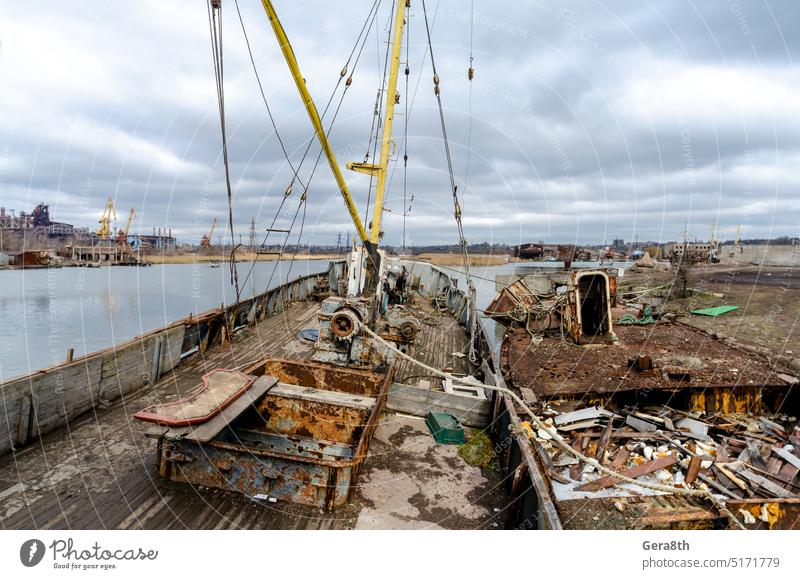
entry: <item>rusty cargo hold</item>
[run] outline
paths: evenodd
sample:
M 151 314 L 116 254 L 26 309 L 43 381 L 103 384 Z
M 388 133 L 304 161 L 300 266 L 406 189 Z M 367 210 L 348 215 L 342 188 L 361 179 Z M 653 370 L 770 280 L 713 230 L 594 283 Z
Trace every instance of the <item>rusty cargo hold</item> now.
M 275 359 L 265 359 L 247 368 L 245 372 L 258 377 L 249 392 L 209 422 L 192 429 L 170 429 L 158 434 L 158 465 L 161 476 L 173 481 L 237 492 L 245 495 L 327 509 L 343 506 L 349 498 L 387 398 L 394 372 L 380 373 L 340 368 L 324 364 Z

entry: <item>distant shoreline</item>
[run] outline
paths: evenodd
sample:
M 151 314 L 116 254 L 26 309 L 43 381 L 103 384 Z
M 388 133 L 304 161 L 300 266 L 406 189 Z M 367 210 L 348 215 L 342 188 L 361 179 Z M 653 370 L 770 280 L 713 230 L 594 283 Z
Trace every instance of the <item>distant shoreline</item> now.
M 223 263 L 228 261 L 228 257 L 220 255 L 188 254 L 176 254 L 172 255 L 158 254 L 140 256 L 141 262 L 148 265 L 184 264 L 205 263 Z M 411 257 L 417 260 L 429 262 L 434 265 L 449 266 L 459 266 L 463 264 L 463 256 L 459 253 L 422 253 Z M 521 260 L 505 254 L 470 254 L 470 266 L 482 266 L 501 265 Z M 236 262 L 251 262 L 255 260 L 267 262 L 275 261 L 280 257 L 276 254 L 263 254 L 259 255 L 251 252 L 237 252 Z M 297 261 L 320 260 L 345 260 L 345 254 L 319 254 L 299 253 L 293 257 Z M 18 266 L 0 266 L 0 270 L 33 269 L 45 269 L 57 267 L 86 267 L 86 263 L 82 265 L 67 262 L 62 264 Z M 291 260 L 294 255 L 290 252 L 285 252 L 280 258 L 285 261 Z M 91 267 L 107 267 L 113 264 L 99 262 Z
M 209 263 L 222 263 L 228 260 L 228 256 L 191 254 L 169 255 L 158 254 L 154 255 L 142 256 L 142 262 L 156 264 L 174 264 Z M 412 257 L 419 260 L 427 261 L 435 265 L 444 265 L 448 266 L 459 265 L 463 264 L 463 256 L 458 253 L 423 253 Z M 470 256 L 470 265 L 476 266 L 495 265 L 501 265 L 516 260 L 505 254 L 475 254 Z M 258 258 L 258 261 L 275 261 L 279 256 L 274 254 L 260 255 L 249 252 L 237 253 L 237 262 L 250 262 Z M 345 259 L 344 254 L 317 254 L 299 253 L 293 259 L 298 260 L 328 260 Z M 292 252 L 285 252 L 281 259 L 288 260 L 292 259 Z
M 153 255 L 141 255 L 142 262 L 153 264 L 181 264 L 204 263 L 219 263 L 228 262 L 229 256 L 213 255 L 189 254 L 168 255 L 157 254 Z M 236 262 L 250 262 L 258 259 L 258 261 L 273 261 L 277 260 L 279 256 L 276 254 L 265 254 L 259 255 L 249 252 L 237 252 Z M 293 258 L 298 261 L 313 260 L 328 260 L 343 259 L 344 255 L 328 254 L 315 254 L 299 253 Z M 285 252 L 280 258 L 284 260 L 291 260 L 293 256 L 292 252 Z

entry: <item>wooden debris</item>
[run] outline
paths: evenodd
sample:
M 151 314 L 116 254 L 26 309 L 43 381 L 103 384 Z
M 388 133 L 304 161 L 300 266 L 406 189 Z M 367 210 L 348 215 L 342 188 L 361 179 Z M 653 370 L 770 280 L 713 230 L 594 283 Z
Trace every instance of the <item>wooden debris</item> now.
M 723 483 L 725 480 L 729 481 L 744 491 L 748 490 L 746 483 L 740 479 L 727 468 L 737 463 L 731 463 L 726 466 L 722 464 L 715 463 L 714 467 L 717 472 L 725 475 L 722 477 Z
M 570 467 L 570 478 L 576 481 L 580 482 L 582 479 L 582 472 L 583 466 L 582 461 L 579 460 L 578 462 Z M 578 452 L 582 452 L 582 443 L 584 439 L 580 435 L 576 435 L 572 445 L 572 448 Z
M 612 418 L 618 416 L 602 407 L 592 406 L 556 416 L 553 420 L 554 424 L 558 426 L 579 422 L 603 418 Z
M 645 421 L 635 417 L 629 414 L 626 418 L 626 424 L 632 427 L 640 432 L 655 432 L 657 429 L 656 425 Z
M 685 483 L 690 486 L 696 480 L 699 473 L 702 461 L 701 457 L 699 455 L 695 455 L 691 457 L 685 479 Z
M 613 421 L 609 421 L 600 438 L 597 444 L 597 449 L 595 454 L 595 458 L 600 464 L 604 464 L 605 460 L 605 453 L 609 442 L 611 437 L 613 426 Z
M 624 446 L 620 447 L 612 460 L 610 467 L 613 470 L 621 470 L 624 466 L 630 454 L 630 450 L 629 450 Z
M 759 417 L 759 420 L 765 429 L 778 436 L 785 439 L 788 436 L 783 426 L 768 419 L 764 417 Z
M 800 458 L 798 458 L 789 451 L 784 448 L 773 447 L 771 451 L 788 463 L 795 467 L 796 469 L 800 469 Z
M 795 496 L 790 492 L 762 476 L 755 473 L 750 470 L 742 463 L 731 463 L 731 468 L 735 468 L 739 475 L 756 485 L 760 490 L 780 498 L 791 498 Z
M 636 478 L 676 464 L 678 461 L 677 455 L 672 454 L 632 467 L 619 473 L 629 478 Z M 609 475 L 581 485 L 575 490 L 582 491 L 595 491 L 614 486 L 622 482 L 619 478 Z
M 760 469 L 765 470 L 768 468 L 767 464 L 761 454 L 759 446 L 755 442 L 749 441 L 747 443 L 746 449 L 748 460 L 747 462 L 749 462 Z

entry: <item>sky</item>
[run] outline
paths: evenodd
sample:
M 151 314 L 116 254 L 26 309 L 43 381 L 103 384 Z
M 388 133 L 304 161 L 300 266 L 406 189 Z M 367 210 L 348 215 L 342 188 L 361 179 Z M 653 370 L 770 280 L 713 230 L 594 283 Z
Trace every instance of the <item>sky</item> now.
M 795 62 L 800 56 L 800 8 L 794 0 L 628 1 L 425 0 L 450 150 L 468 242 L 517 243 L 538 241 L 602 245 L 616 238 L 668 242 L 684 235 L 706 239 L 714 223 L 721 239 L 733 239 L 739 225 L 745 238 L 800 235 L 800 79 Z M 48 202 L 53 219 L 95 229 L 108 197 L 114 198 L 121 227 L 131 206 L 138 212 L 130 232 L 150 233 L 153 227 L 171 228 L 180 241 L 196 243 L 215 217 L 227 223 L 227 203 L 219 113 L 205 0 L 141 0 L 136 2 L 0 0 L 0 206 L 29 211 L 40 201 Z M 292 229 L 291 241 L 326 245 L 355 232 L 325 158 L 313 169 L 320 147 L 314 142 L 298 174 L 308 186 L 306 206 L 300 209 L 300 184 L 280 206 L 293 175 L 262 100 L 233 0 L 223 0 L 224 87 L 235 235 L 248 240 L 251 220 L 255 218 L 260 241 L 276 215 L 275 228 Z M 409 87 L 401 73 L 390 178 L 383 221 L 384 243 L 402 245 L 405 216 L 406 245 L 458 242 L 449 175 L 432 78 L 422 0 L 413 0 L 408 26 Z M 275 2 L 311 95 L 323 110 L 376 0 Z M 329 136 L 364 222 L 370 178 L 344 169 L 346 161 L 363 161 L 367 152 L 386 47 L 391 0 L 382 0 L 357 62 L 347 70 L 354 75 Z M 299 164 L 313 130 L 259 0 L 238 0 L 267 102 L 293 166 Z M 466 78 L 471 57 L 475 80 Z

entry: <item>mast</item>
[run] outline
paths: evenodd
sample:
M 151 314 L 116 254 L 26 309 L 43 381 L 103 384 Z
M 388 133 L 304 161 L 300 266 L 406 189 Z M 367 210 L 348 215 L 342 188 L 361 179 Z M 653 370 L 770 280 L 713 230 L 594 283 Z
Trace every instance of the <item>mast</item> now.
M 410 5 L 410 0 L 395 0 L 395 11 L 393 23 L 391 52 L 385 98 L 386 105 L 384 122 L 381 137 L 381 152 L 378 164 L 358 163 L 348 163 L 347 168 L 363 173 L 376 176 L 376 197 L 373 209 L 373 216 L 369 235 L 365 230 L 329 142 L 315 105 L 306 85 L 290 43 L 275 10 L 271 0 L 261 0 L 265 10 L 313 126 L 360 238 L 366 255 L 357 258 L 358 262 L 364 264 L 365 282 L 363 286 L 358 281 L 359 291 L 373 295 L 373 306 L 377 305 L 379 294 L 378 280 L 381 268 L 381 258 L 378 252 L 383 207 L 392 141 L 391 136 L 395 105 L 399 97 L 397 93 L 397 82 L 405 21 L 405 12 Z
M 396 89 L 401 53 L 403 28 L 405 24 L 405 11 L 410 5 L 410 0 L 396 0 L 396 11 L 394 17 L 392 40 L 392 51 L 385 97 L 385 115 L 381 139 L 381 152 L 378 164 L 359 163 L 353 162 L 347 164 L 347 168 L 359 172 L 377 176 L 376 194 L 369 240 L 371 245 L 377 247 L 380 231 L 388 168 L 388 164 L 392 142 L 391 138 L 395 104 L 400 99 Z
M 366 231 L 361 221 L 354 203 L 343 177 L 336 158 L 328 140 L 320 118 L 313 100 L 307 88 L 289 40 L 279 20 L 271 0 L 262 0 L 262 4 L 269 19 L 283 54 L 317 135 L 319 141 L 329 164 L 353 222 L 360 237 L 365 244 L 369 241 Z

